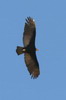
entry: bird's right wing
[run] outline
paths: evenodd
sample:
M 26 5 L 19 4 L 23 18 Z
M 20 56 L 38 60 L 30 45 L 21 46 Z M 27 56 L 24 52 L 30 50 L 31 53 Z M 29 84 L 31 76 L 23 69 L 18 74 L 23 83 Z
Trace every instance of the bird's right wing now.
M 25 62 L 28 70 L 31 76 L 31 77 L 36 78 L 37 78 L 40 73 L 39 66 L 36 56 L 36 54 L 34 53 L 28 54 L 30 53 L 26 53 L 24 54 L 25 56 Z
M 31 46 L 35 45 L 35 41 L 36 31 L 35 22 L 31 17 L 27 17 L 26 22 L 24 28 L 23 41 L 23 43 L 25 47 L 29 45 L 31 42 Z

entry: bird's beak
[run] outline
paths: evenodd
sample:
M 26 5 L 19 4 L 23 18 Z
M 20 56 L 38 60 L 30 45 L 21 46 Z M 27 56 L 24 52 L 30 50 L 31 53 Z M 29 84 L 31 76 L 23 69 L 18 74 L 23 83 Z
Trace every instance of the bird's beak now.
M 39 51 L 37 48 L 36 51 Z

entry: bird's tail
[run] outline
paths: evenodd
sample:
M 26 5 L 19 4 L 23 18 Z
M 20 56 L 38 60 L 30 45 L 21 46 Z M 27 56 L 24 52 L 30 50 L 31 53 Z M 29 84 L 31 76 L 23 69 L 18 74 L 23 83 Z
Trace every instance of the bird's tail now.
M 19 55 L 25 52 L 22 50 L 25 48 L 18 46 L 17 45 L 16 52 L 18 55 Z

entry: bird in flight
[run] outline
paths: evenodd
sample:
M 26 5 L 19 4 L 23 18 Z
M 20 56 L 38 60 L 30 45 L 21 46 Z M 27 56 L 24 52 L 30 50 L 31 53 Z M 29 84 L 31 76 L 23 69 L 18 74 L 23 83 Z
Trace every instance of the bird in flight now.
M 30 74 L 32 78 L 37 78 L 38 77 L 40 73 L 39 64 L 37 60 L 36 53 L 37 50 L 38 52 L 38 49 L 36 49 L 35 44 L 36 31 L 36 27 L 34 19 L 30 17 L 27 17 L 26 20 L 24 27 L 23 37 L 23 41 L 24 47 L 18 46 L 17 45 L 16 52 L 18 55 L 24 54 L 25 63 Z

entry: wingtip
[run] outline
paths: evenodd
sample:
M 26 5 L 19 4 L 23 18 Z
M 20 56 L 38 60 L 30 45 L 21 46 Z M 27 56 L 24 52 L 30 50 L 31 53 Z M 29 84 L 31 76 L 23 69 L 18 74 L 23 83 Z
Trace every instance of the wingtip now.
M 35 22 L 35 18 L 34 20 L 33 18 L 29 16 L 30 17 L 25 18 L 26 22 L 29 22 L 29 20 L 33 20 L 31 21 Z
M 34 79 L 38 78 L 39 74 L 40 74 L 39 69 L 35 69 L 33 73 L 31 75 L 31 80 L 33 78 Z

